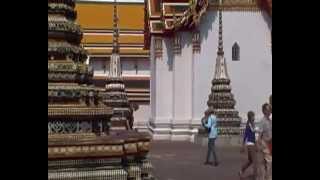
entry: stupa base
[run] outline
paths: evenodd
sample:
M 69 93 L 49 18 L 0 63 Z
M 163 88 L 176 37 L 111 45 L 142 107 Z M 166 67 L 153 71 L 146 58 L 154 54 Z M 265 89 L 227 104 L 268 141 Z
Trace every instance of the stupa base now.
M 242 143 L 242 136 L 238 135 L 218 135 L 217 139 L 216 140 L 215 145 L 219 147 L 228 147 L 232 146 L 236 147 L 240 147 Z M 200 131 L 199 129 L 199 133 L 195 138 L 195 143 L 203 146 L 207 146 L 208 142 L 208 135 L 202 128 Z

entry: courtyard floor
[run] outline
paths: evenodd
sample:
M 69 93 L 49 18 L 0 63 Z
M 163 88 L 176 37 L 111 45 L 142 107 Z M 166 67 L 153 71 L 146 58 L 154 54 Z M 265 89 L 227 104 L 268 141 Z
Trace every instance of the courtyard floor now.
M 246 153 L 241 154 L 239 147 L 217 147 L 216 149 L 218 158 L 220 163 L 217 167 L 205 165 L 203 164 L 206 157 L 207 147 L 200 144 L 196 144 L 189 142 L 156 141 L 154 141 L 151 146 L 150 158 L 152 163 L 154 167 L 154 175 L 157 180 L 227 180 L 240 180 L 238 173 L 241 166 L 246 160 Z M 252 178 L 250 175 L 252 171 L 250 167 L 241 179 L 244 180 L 249 180 Z

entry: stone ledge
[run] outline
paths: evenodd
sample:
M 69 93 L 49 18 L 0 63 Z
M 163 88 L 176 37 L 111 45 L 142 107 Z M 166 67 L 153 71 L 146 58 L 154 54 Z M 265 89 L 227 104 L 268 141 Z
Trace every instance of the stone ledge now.
M 242 137 L 240 136 L 228 136 L 230 137 L 222 136 L 218 136 L 218 138 L 216 140 L 215 145 L 219 147 L 241 147 L 241 141 Z M 199 134 L 195 136 L 195 141 L 193 141 L 197 144 L 201 144 L 203 146 L 207 146 L 208 142 L 208 138 L 207 136 L 202 134 Z

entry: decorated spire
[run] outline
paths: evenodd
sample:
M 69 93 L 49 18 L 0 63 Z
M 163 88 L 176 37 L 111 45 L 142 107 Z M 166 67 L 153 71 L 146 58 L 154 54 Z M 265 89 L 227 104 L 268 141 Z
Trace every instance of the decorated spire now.
M 111 52 L 118 54 L 119 52 L 118 38 L 119 38 L 118 22 L 118 17 L 117 4 L 116 0 L 114 0 L 114 5 L 113 20 L 113 51 Z
M 226 60 L 224 56 L 223 47 L 222 20 L 222 13 L 219 9 L 219 38 L 217 56 L 216 61 L 214 78 L 212 81 L 211 93 L 207 102 L 208 108 L 205 112 L 205 115 L 210 115 L 208 114 L 213 113 L 217 116 L 218 120 L 218 133 L 221 135 L 231 136 L 234 135 L 239 135 L 240 125 L 240 119 L 238 111 L 235 108 L 236 100 L 235 102 L 234 96 L 231 92 L 231 87 L 230 82 L 231 82 L 227 72 L 227 67 Z
M 118 19 L 117 4 L 116 0 L 114 0 L 113 24 L 113 49 L 112 53 L 110 57 L 110 67 L 109 76 L 106 77 L 106 83 L 105 87 L 106 93 L 105 104 L 113 108 L 113 116 L 109 119 L 111 119 L 111 124 L 115 123 L 115 126 L 119 125 L 122 127 L 114 127 L 117 128 L 132 129 L 133 125 L 133 112 L 131 109 L 125 88 L 124 80 L 123 80 L 121 67 L 121 63 L 119 51 L 119 45 L 118 40 L 119 36 L 118 23 Z M 112 131 L 112 126 L 111 129 Z
M 214 78 L 217 79 L 229 79 L 228 73 L 227 70 L 227 66 L 226 61 L 224 56 L 223 45 L 223 36 L 222 29 L 223 31 L 222 24 L 222 13 L 220 9 L 219 11 L 219 34 L 218 47 L 216 63 L 215 75 Z
M 218 50 L 217 54 L 221 56 L 225 55 L 224 54 L 223 47 L 223 34 L 222 19 L 222 13 L 220 9 L 219 12 L 219 35 L 218 46 Z
M 112 53 L 110 59 L 110 74 L 108 74 L 112 77 L 121 77 L 121 67 L 119 51 L 119 44 L 118 40 L 119 38 L 118 19 L 117 3 L 116 0 L 114 0 L 114 4 L 113 19 L 113 48 Z

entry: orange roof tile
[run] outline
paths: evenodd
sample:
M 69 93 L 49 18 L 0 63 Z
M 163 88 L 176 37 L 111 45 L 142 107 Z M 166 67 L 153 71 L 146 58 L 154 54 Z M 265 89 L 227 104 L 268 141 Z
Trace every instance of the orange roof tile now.
M 113 25 L 112 21 L 113 15 L 113 3 L 85 3 L 77 2 L 76 8 L 78 16 L 77 21 L 81 26 L 82 28 L 89 29 L 112 29 Z M 144 4 L 118 4 L 119 28 L 123 29 L 144 30 Z

